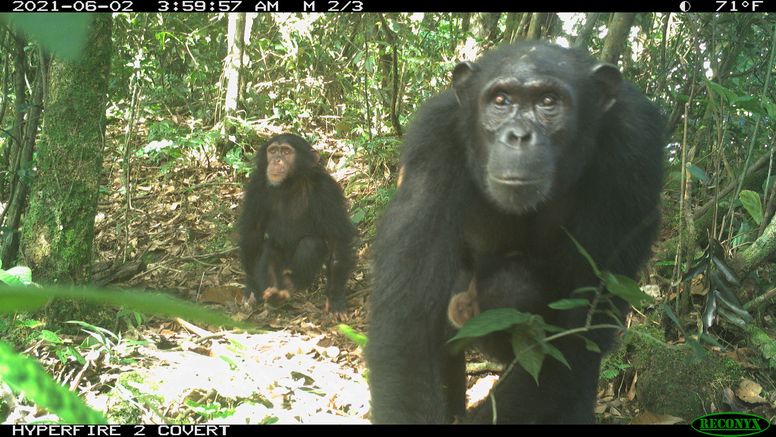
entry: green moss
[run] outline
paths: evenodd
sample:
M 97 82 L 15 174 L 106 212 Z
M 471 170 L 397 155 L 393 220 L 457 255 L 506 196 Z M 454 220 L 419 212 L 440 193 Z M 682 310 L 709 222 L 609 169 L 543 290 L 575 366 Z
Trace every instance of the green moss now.
M 722 388 L 734 386 L 745 373 L 738 363 L 716 353 L 688 345 L 671 346 L 667 344 L 659 322 L 659 313 L 655 312 L 653 316 L 628 330 L 618 348 L 605 358 L 602 363 L 601 383 L 605 383 L 623 373 L 626 369 L 631 368 L 638 372 L 637 393 L 636 402 L 641 409 L 657 414 L 667 414 L 679 417 L 689 421 L 710 411 L 711 404 L 722 405 Z
M 644 409 L 657 414 L 669 414 L 689 421 L 710 411 L 711 404 L 721 405 L 723 389 L 734 385 L 743 376 L 743 369 L 736 363 L 713 352 L 702 352 L 687 345 L 643 348 L 634 356 L 633 365 L 641 371 L 637 387 L 637 401 Z

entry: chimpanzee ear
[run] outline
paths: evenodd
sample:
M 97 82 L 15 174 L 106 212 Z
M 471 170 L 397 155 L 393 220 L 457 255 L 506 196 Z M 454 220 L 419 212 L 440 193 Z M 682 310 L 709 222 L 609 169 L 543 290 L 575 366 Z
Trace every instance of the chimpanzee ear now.
M 599 85 L 602 95 L 601 105 L 604 112 L 609 110 L 615 103 L 620 92 L 623 80 L 620 71 L 613 65 L 606 63 L 601 63 L 594 66 L 591 71 L 591 78 Z
M 464 91 L 471 76 L 479 70 L 479 66 L 476 64 L 468 61 L 464 61 L 456 65 L 453 71 L 453 75 L 452 82 L 459 104 L 461 103 Z
M 314 149 L 311 149 L 310 152 L 310 156 L 315 165 L 318 165 L 320 162 L 321 157 L 320 156 L 318 152 Z

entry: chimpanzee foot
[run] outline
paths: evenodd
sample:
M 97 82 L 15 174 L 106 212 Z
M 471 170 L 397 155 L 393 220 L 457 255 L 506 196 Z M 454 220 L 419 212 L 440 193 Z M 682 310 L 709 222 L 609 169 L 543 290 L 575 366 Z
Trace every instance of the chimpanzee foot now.
M 341 322 L 346 320 L 348 315 L 346 302 L 344 298 L 342 299 L 331 299 L 327 297 L 324 307 L 324 312 L 333 316 L 336 321 Z
M 280 289 L 280 290 L 275 287 L 269 287 L 263 292 L 262 296 L 264 301 L 268 304 L 272 306 L 280 306 L 282 303 L 290 298 L 290 292 L 285 289 Z

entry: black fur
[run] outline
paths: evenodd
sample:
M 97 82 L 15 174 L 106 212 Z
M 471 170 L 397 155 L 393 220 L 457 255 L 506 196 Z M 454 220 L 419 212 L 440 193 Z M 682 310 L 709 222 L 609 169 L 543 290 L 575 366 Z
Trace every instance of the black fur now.
M 356 231 L 348 216 L 346 201 L 338 184 L 316 161 L 316 156 L 310 144 L 302 138 L 291 134 L 282 134 L 272 138 L 257 151 L 256 166 L 245 189 L 245 196 L 239 222 L 241 260 L 246 274 L 246 295 L 263 293 L 267 287 L 275 286 L 282 287 L 282 281 L 278 280 L 273 283 L 271 269 L 279 279 L 285 269 L 290 269 L 293 285 L 297 288 L 306 288 L 315 280 L 323 264 L 327 264 L 327 298 L 332 310 L 341 311 L 345 309 L 345 284 L 355 262 L 352 246 Z M 294 147 L 296 154 L 294 168 L 286 179 L 278 186 L 270 186 L 267 181 L 267 147 L 274 142 L 287 143 Z
M 463 356 L 452 356 L 444 344 L 454 333 L 447 320 L 447 305 L 452 294 L 466 290 L 467 272 L 476 276 L 480 310 L 507 306 L 542 315 L 547 322 L 568 328 L 583 326 L 586 310 L 557 311 L 547 308 L 548 303 L 568 296 L 576 288 L 599 285 L 590 267 L 567 236 L 564 228 L 582 244 L 601 269 L 633 277 L 648 258 L 658 225 L 658 203 L 662 182 L 663 118 L 655 106 L 630 84 L 619 82 L 619 73 L 611 66 L 602 66 L 584 52 L 538 42 L 526 42 L 496 49 L 483 56 L 476 65 L 462 64 L 455 70 L 455 87 L 429 100 L 420 109 L 405 138 L 401 161 L 406 175 L 378 228 L 375 246 L 375 288 L 369 301 L 369 343 L 366 353 L 372 397 L 372 419 L 376 422 L 403 422 L 447 423 L 464 415 L 465 381 Z M 494 392 L 499 423 L 591 423 L 601 354 L 587 352 L 581 340 L 567 337 L 554 343 L 565 355 L 572 367 L 571 371 L 552 358 L 545 359 L 538 385 L 518 365 Z M 567 91 L 560 126 L 539 123 L 539 117 L 528 114 L 516 122 L 517 138 L 538 143 L 505 148 L 482 127 L 488 120 L 481 110 L 483 91 L 496 78 L 513 78 L 520 87 L 537 78 L 562 83 Z M 552 177 L 541 189 L 509 197 L 490 189 L 488 176 L 494 167 L 507 173 L 510 169 L 552 169 Z M 490 353 L 508 361 L 513 357 L 507 338 L 488 341 Z M 493 418 L 489 400 L 464 420 L 488 423 Z M 599 330 L 588 336 L 605 349 L 611 345 L 615 331 Z M 527 156 L 523 159 L 485 161 L 497 149 L 503 156 Z

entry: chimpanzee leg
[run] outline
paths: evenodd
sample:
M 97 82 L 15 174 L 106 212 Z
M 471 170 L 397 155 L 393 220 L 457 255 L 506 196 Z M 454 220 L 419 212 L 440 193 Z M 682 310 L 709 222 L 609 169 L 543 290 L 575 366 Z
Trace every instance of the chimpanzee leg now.
M 257 241 L 259 237 L 253 238 L 249 238 L 252 234 L 248 237 L 242 238 L 241 243 L 241 258 L 246 277 L 246 285 L 243 291 L 245 298 L 249 299 L 251 295 L 259 295 L 264 290 L 259 286 L 260 278 L 261 264 L 267 261 L 262 259 L 266 256 L 267 249 L 262 247 L 263 241 Z
M 323 264 L 327 254 L 327 247 L 323 238 L 309 237 L 304 237 L 298 243 L 291 260 L 290 267 L 291 272 L 290 277 L 295 288 L 301 289 L 309 287 L 316 278 Z
M 277 262 L 279 255 L 277 250 L 267 245 L 263 251 L 257 263 L 257 266 L 254 272 L 255 277 L 253 281 L 256 285 L 257 292 L 263 293 L 268 288 L 277 287 L 277 277 L 275 271 L 275 265 Z
M 346 283 L 355 263 L 352 250 L 348 246 L 332 242 L 333 247 L 327 265 L 327 282 L 326 286 L 327 304 L 327 309 L 336 312 L 343 312 L 346 308 Z
M 595 422 L 593 414 L 601 355 L 586 350 L 583 341 L 578 338 L 564 338 L 552 343 L 561 350 L 571 366 L 571 370 L 555 359 L 548 356 L 544 360 L 539 376 L 539 384 L 517 363 L 504 380 L 500 380 L 491 396 L 482 402 L 467 419 L 468 422 L 483 423 L 513 423 L 559 423 L 574 424 Z M 497 414 L 493 415 L 493 398 L 495 402 Z
M 451 356 L 444 363 L 442 368 L 444 381 L 443 390 L 448 403 L 448 412 L 449 416 L 454 418 L 463 419 L 466 411 L 466 383 L 465 360 L 464 354 L 462 353 L 457 355 Z

